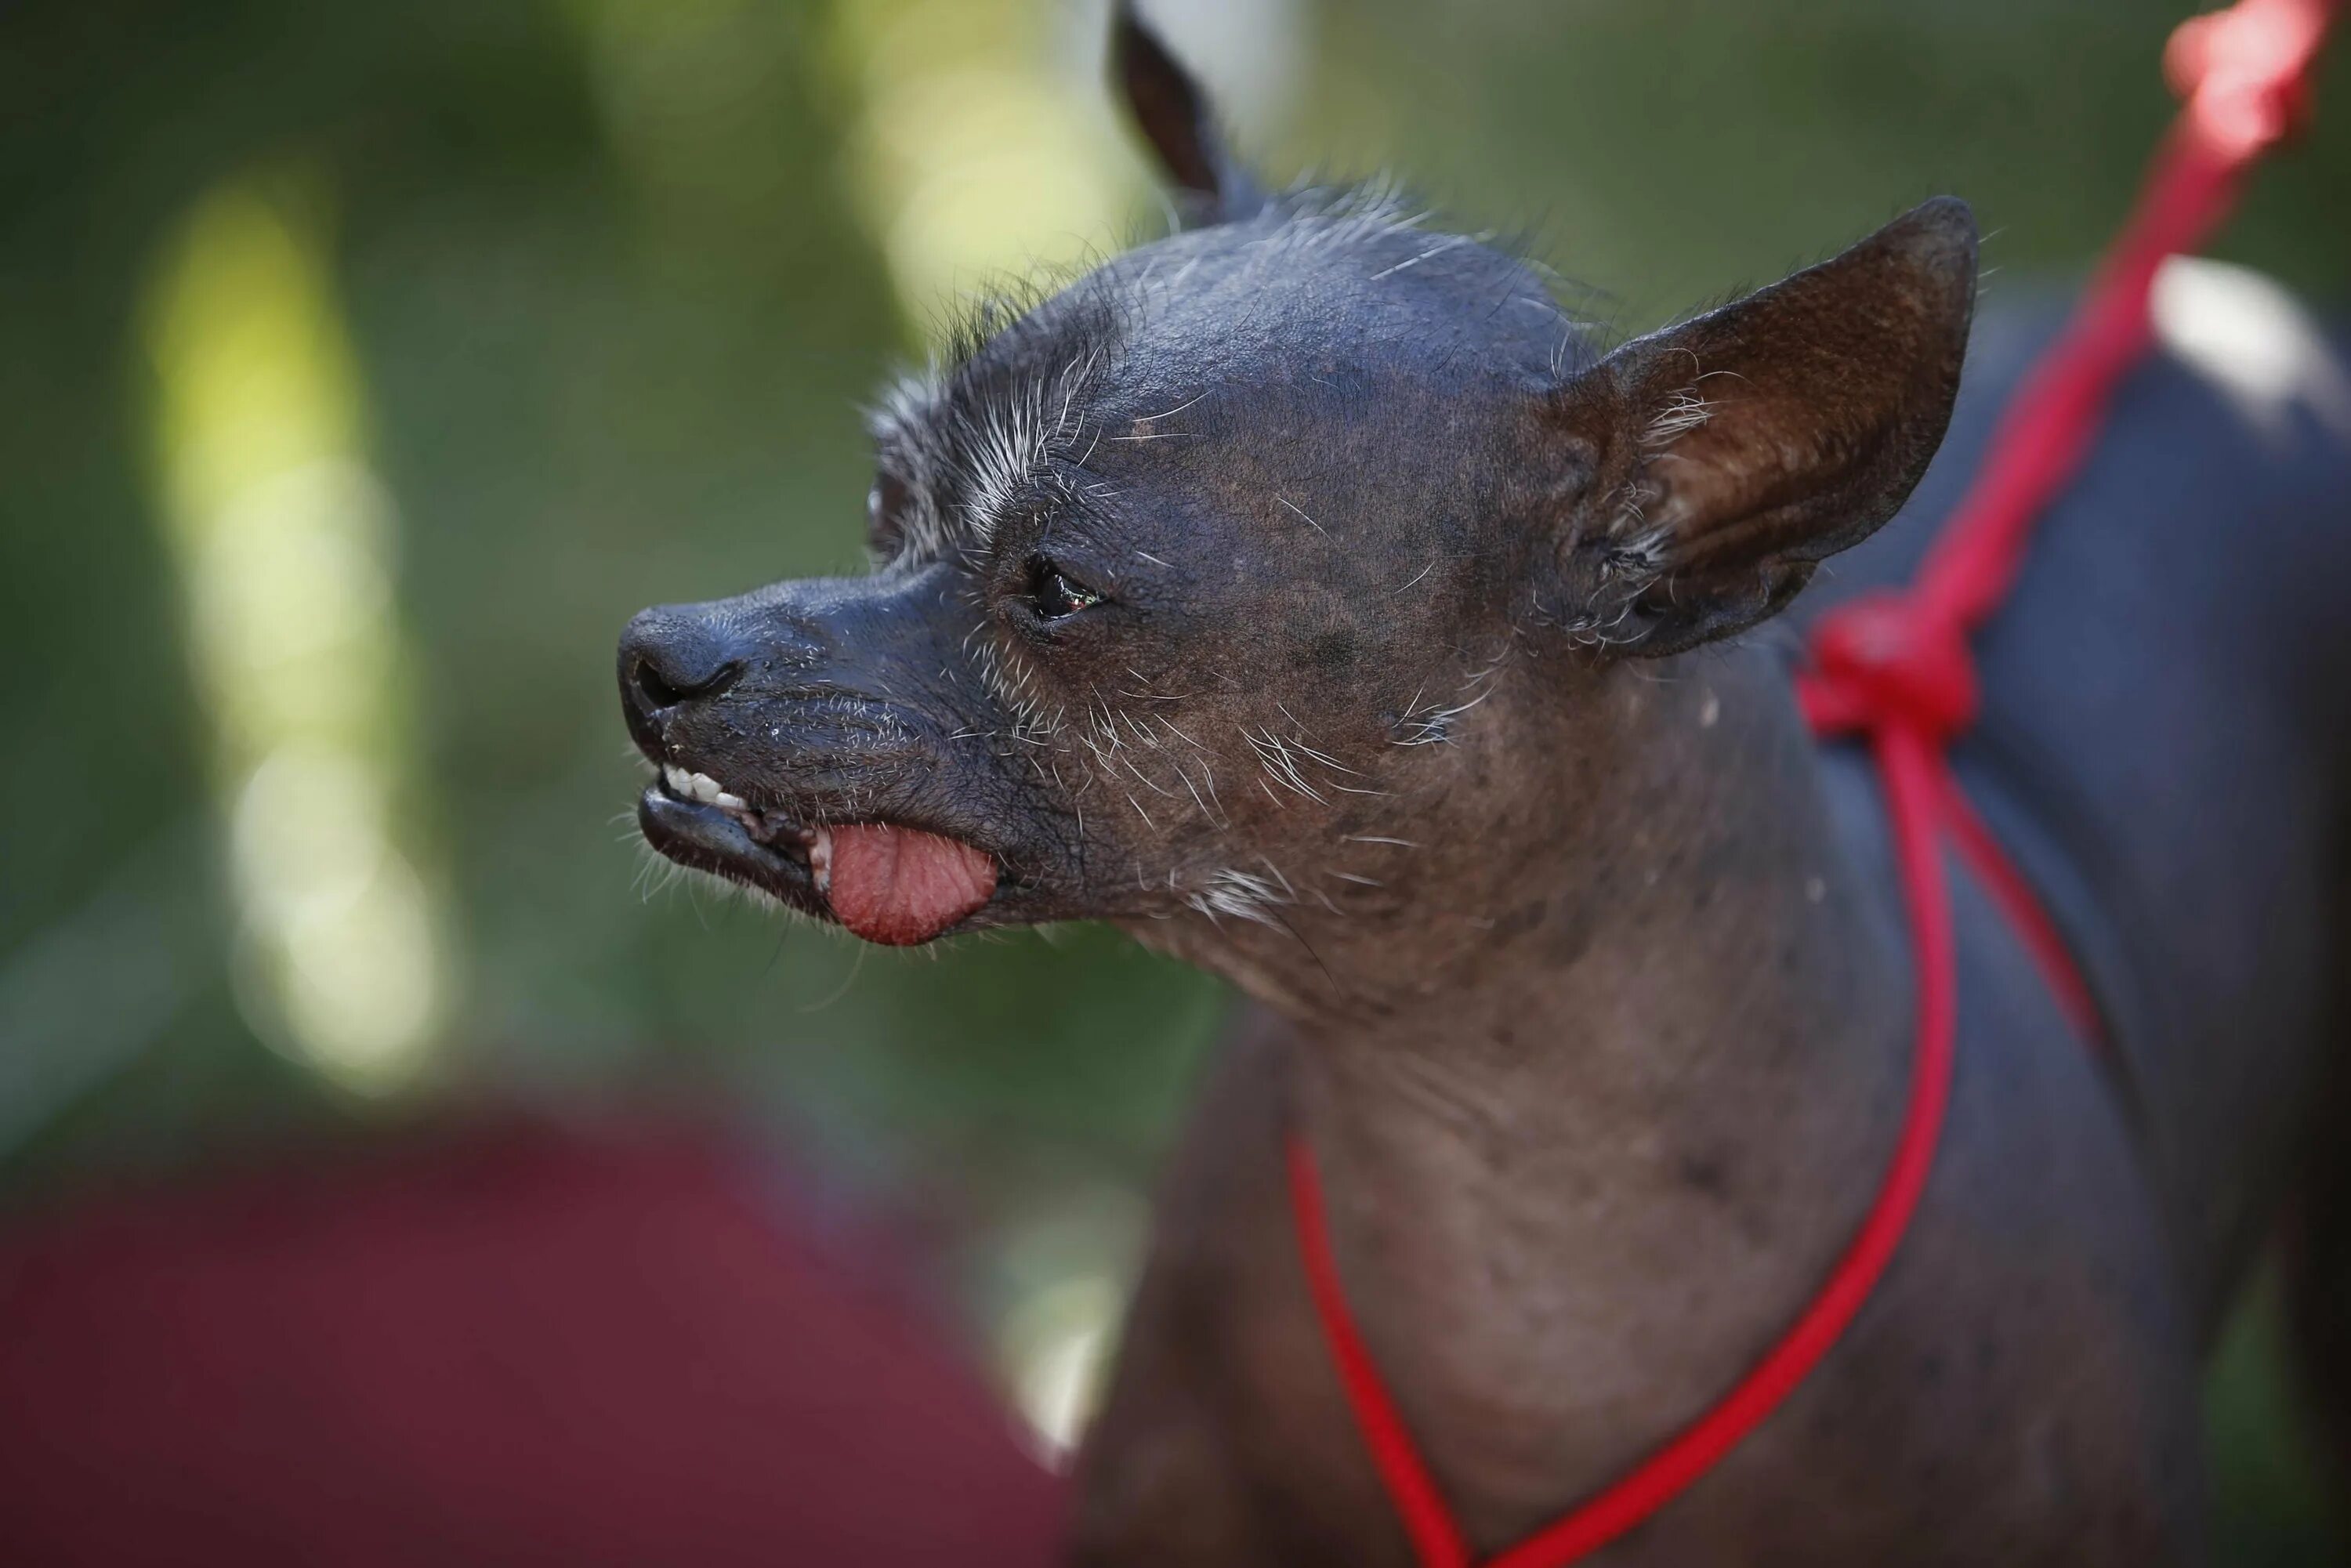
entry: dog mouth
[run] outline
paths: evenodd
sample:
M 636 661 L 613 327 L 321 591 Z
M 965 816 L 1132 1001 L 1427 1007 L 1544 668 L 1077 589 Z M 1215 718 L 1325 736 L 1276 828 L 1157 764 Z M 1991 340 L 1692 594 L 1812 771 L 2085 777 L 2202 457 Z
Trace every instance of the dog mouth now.
M 639 823 L 649 843 L 671 860 L 760 890 L 801 911 L 832 919 L 862 937 L 883 945 L 909 946 L 927 941 L 970 918 L 996 896 L 1000 869 L 993 855 L 960 840 L 904 824 L 878 822 L 820 823 L 757 804 L 707 775 L 670 763 L 646 789 L 639 802 Z

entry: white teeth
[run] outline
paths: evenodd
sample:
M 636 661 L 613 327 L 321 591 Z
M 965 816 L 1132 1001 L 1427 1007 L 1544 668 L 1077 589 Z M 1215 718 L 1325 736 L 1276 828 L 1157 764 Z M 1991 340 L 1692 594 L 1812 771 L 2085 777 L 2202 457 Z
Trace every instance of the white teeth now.
M 748 810 L 747 801 L 726 790 L 715 779 L 705 774 L 690 771 L 672 763 L 664 768 L 664 779 L 674 793 L 728 810 L 740 811 Z
M 831 840 L 829 829 L 820 826 L 813 830 L 807 847 L 808 862 L 815 889 L 820 894 L 829 893 Z

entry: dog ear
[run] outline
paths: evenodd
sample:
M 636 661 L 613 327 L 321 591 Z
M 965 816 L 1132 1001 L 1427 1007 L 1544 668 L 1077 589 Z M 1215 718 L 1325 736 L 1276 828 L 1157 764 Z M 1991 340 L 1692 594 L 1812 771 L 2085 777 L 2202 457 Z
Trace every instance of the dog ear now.
M 1154 150 L 1176 194 L 1186 225 L 1218 222 L 1254 212 L 1261 199 L 1253 181 L 1233 162 L 1219 135 L 1205 92 L 1138 15 L 1136 0 L 1113 0 L 1110 61 L 1113 88 Z
M 1836 257 L 1714 311 L 1625 344 L 1552 393 L 1544 413 L 1554 437 L 1565 435 L 1582 470 L 1567 552 L 1572 624 L 1626 653 L 1660 656 L 1740 631 L 1778 612 L 1806 583 L 1818 561 L 1866 538 L 1907 499 L 1943 438 L 1958 387 L 1976 287 L 1977 228 L 1965 203 L 1944 197 L 1921 205 Z

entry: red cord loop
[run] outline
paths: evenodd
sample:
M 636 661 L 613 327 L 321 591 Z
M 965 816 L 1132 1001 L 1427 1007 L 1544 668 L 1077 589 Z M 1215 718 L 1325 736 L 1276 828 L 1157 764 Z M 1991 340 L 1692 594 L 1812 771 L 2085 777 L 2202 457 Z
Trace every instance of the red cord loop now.
M 2189 124 L 2221 154 L 2245 158 L 2307 128 L 2312 113 L 2312 65 L 2331 18 L 2328 0 L 2248 0 L 2229 10 L 2195 16 L 2180 24 L 2168 42 L 2163 63 L 2167 82 L 2187 105 Z
M 1862 1229 L 1794 1323 L 1726 1396 L 1624 1475 L 1535 1534 L 1487 1561 L 1487 1568 L 1564 1568 L 1634 1528 L 1679 1496 L 1776 1408 L 1836 1342 L 1892 1260 L 1926 1187 L 1945 1114 L 1957 1030 L 1957 953 L 1941 851 L 1953 845 L 2086 1039 L 2099 1038 L 2095 998 L 2045 909 L 1971 808 L 1950 767 L 1946 747 L 1975 719 L 1980 695 L 1967 636 L 1997 609 L 2015 580 L 2032 524 L 2092 449 L 2113 391 L 2150 343 L 2149 290 L 2164 259 L 2199 246 L 2223 219 L 2253 158 L 2306 122 L 2316 52 L 2344 0 L 2241 0 L 2231 9 L 2183 23 L 2167 48 L 2166 71 L 2188 104 L 2157 160 L 2139 204 L 2065 329 L 2008 405 L 1973 483 L 1908 589 L 1860 598 L 1821 618 L 1795 694 L 1816 735 L 1865 737 L 1880 768 L 1911 936 L 1917 1018 L 1909 1104 L 1900 1137 Z M 1290 1197 L 1309 1289 L 1343 1390 L 1380 1479 L 1424 1568 L 1470 1568 L 1472 1551 L 1383 1383 L 1347 1305 L 1311 1150 L 1294 1136 L 1289 1150 Z

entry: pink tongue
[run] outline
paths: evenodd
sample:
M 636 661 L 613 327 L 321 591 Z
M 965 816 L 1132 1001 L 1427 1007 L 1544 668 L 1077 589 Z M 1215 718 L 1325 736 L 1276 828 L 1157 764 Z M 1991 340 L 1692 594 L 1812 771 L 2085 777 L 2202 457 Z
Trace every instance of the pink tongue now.
M 831 828 L 829 900 L 834 914 L 845 926 L 871 942 L 904 946 L 925 942 L 980 907 L 992 896 L 996 883 L 996 865 L 990 856 L 956 841 L 911 829 L 863 824 Z

